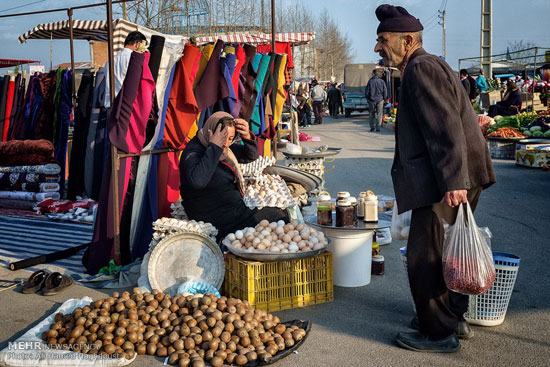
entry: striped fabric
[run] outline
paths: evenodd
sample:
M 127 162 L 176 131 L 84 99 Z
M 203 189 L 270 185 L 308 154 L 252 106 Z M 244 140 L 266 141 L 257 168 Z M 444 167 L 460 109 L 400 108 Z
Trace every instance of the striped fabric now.
M 59 222 L 54 222 L 49 220 L 25 218 L 3 215 L 0 218 L 0 263 L 7 268 L 11 262 L 62 250 L 90 242 L 93 232 L 93 226 L 86 224 Z M 46 268 L 51 271 L 57 271 L 70 274 L 76 281 L 84 276 L 85 270 L 81 262 L 82 254 L 78 254 L 71 257 L 59 260 L 46 264 L 42 264 L 24 269 L 33 272 L 37 270 Z
M 136 30 L 141 32 L 149 39 L 153 35 L 165 36 L 170 42 L 185 43 L 190 39 L 187 37 L 172 35 L 166 35 L 161 33 L 122 19 L 117 19 L 113 21 L 113 45 L 114 53 L 116 53 L 124 47 L 124 40 L 129 33 Z M 29 39 L 69 39 L 70 35 L 69 28 L 69 21 L 65 20 L 52 23 L 40 24 L 25 33 L 18 38 L 19 42 L 22 43 Z M 73 20 L 73 31 L 74 39 L 93 40 L 107 42 L 107 21 Z M 271 34 L 265 33 L 261 33 L 247 34 L 244 33 L 240 34 L 227 34 L 195 37 L 199 45 L 209 43 L 213 43 L 220 39 L 226 43 L 253 44 L 253 45 L 271 43 Z M 288 42 L 295 46 L 300 45 L 307 44 L 315 38 L 315 33 L 309 32 L 305 33 L 280 33 L 276 35 L 276 42 Z
M 24 43 L 28 39 L 50 39 L 50 37 L 54 39 L 70 39 L 69 22 L 68 20 L 61 21 L 52 23 L 40 24 L 19 37 L 18 39 L 20 43 Z M 73 31 L 74 39 L 94 40 L 107 42 L 106 25 L 106 21 L 73 20 Z

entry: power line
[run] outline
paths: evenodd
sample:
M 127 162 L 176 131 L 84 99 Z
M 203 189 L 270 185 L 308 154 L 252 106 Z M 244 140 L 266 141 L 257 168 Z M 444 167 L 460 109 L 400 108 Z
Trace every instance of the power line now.
M 12 10 L 17 9 L 31 5 L 47 1 L 45 0 L 40 0 L 36 1 L 26 4 L 10 8 L 2 10 L 0 10 L 0 12 L 4 12 Z

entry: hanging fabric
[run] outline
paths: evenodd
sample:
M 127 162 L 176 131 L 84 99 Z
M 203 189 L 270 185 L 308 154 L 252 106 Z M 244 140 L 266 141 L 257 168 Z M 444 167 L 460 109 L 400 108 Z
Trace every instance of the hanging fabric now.
M 149 113 L 143 111 L 152 106 L 152 92 L 154 85 L 147 63 L 149 55 L 134 52 L 131 57 L 123 85 L 112 106 L 109 123 L 109 137 L 113 145 L 125 152 L 135 151 L 135 147 L 143 144 L 144 132 Z M 118 190 L 119 196 L 119 207 L 124 208 L 125 191 L 127 188 L 131 166 L 126 159 L 120 159 L 120 171 L 118 172 L 119 184 L 117 188 L 112 188 L 111 182 L 112 166 L 107 163 L 103 176 L 98 212 L 91 245 L 85 263 L 88 273 L 94 274 L 114 256 L 113 237 L 114 239 L 112 189 Z M 121 255 L 124 262 L 128 262 L 131 258 L 129 243 L 121 243 Z M 122 216 L 122 209 L 119 214 Z
M 10 123 L 10 117 L 12 113 L 13 104 L 14 100 L 15 86 L 15 78 L 12 76 L 8 77 L 8 87 L 6 99 L 5 115 L 3 117 L 4 119 L 3 124 L 3 128 L 0 128 L 0 132 L 2 135 L 2 141 L 7 141 L 7 139 Z
M 67 195 L 69 200 L 76 200 L 76 196 L 83 196 L 85 192 L 85 176 L 87 139 L 90 123 L 90 117 L 93 98 L 93 88 L 94 74 L 87 70 L 83 72 L 77 96 L 77 104 L 75 109 L 73 138 L 71 152 L 71 156 L 69 166 L 69 175 Z
M 195 74 L 195 79 L 193 85 L 193 89 L 195 89 L 198 83 L 202 77 L 202 75 L 209 61 L 214 50 L 214 45 L 206 45 L 201 48 L 201 54 L 198 65 L 195 65 L 194 70 L 193 68 L 192 74 Z
M 5 119 L 4 120 L 7 107 L 8 97 L 8 91 L 10 83 L 10 76 L 7 75 L 2 78 L 0 86 L 0 135 L 4 129 Z M 2 141 L 4 141 L 3 138 Z
M 257 76 L 257 72 L 254 70 L 253 63 L 256 52 L 256 47 L 249 45 L 245 45 L 244 50 L 246 55 L 246 59 L 241 71 L 240 80 L 244 90 L 242 99 L 240 97 L 241 106 L 240 117 L 248 121 L 250 120 L 257 96 L 257 92 L 254 85 Z
M 275 42 L 275 53 L 281 55 L 285 54 L 287 57 L 287 68 L 294 68 L 292 50 L 292 45 L 288 42 Z M 271 44 L 257 45 L 257 53 L 265 53 L 267 54 L 273 52 Z

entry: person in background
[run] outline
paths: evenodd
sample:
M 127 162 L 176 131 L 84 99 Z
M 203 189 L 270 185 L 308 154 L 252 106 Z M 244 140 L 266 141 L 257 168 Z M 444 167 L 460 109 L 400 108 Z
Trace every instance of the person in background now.
M 463 86 L 465 90 L 467 95 L 470 96 L 470 88 L 471 90 L 470 82 L 468 79 L 468 74 L 466 70 L 467 69 L 461 69 L 460 72 L 460 79 Z
M 335 84 L 332 84 L 328 92 L 327 98 L 328 100 L 328 104 L 330 116 L 336 118 L 334 119 L 338 119 L 338 112 L 342 97 L 341 94 L 340 90 L 337 88 Z
M 322 116 L 323 105 L 326 99 L 326 92 L 322 86 L 318 84 L 317 80 L 313 79 L 311 83 L 312 86 L 311 95 L 313 107 L 313 111 L 315 115 L 315 120 L 314 124 L 322 124 L 323 121 Z
M 115 98 L 120 90 L 124 81 L 130 60 L 133 51 L 143 52 L 147 43 L 146 38 L 141 32 L 134 31 L 129 33 L 124 42 L 124 48 L 115 55 L 113 60 L 115 80 Z M 104 105 L 108 109 L 110 106 L 109 67 L 108 61 L 105 65 L 105 76 L 106 83 Z
M 473 104 L 478 94 L 476 83 L 476 80 L 466 71 L 467 77 L 470 87 L 469 96 L 471 103 L 472 104 Z
M 340 83 L 338 86 L 338 88 L 340 92 L 341 97 L 339 101 L 338 108 L 338 110 L 340 114 L 344 114 L 343 101 L 343 87 L 344 87 L 343 83 Z
M 375 131 L 379 132 L 382 121 L 384 101 L 388 98 L 387 86 L 385 81 L 381 79 L 383 73 L 381 70 L 373 69 L 372 76 L 365 89 L 365 95 L 369 105 L 369 123 L 371 132 Z
M 432 352 L 454 352 L 460 349 L 459 338 L 471 338 L 473 333 L 464 317 L 469 302 L 469 297 L 448 290 L 443 276 L 442 251 L 445 235 L 443 220 L 452 225 L 455 221 L 460 204 L 469 202 L 474 211 L 482 190 L 496 181 L 489 151 L 468 96 L 452 68 L 442 59 L 425 51 L 422 47 L 422 24 L 402 7 L 384 4 L 375 9 L 380 24 L 377 30 L 377 41 L 374 51 L 380 54 L 386 67 L 397 67 L 401 72 L 401 82 L 395 132 L 395 153 L 391 172 L 399 213 L 412 210 L 410 230 L 407 245 L 408 277 L 417 315 L 411 322 L 410 327 L 418 331 L 399 333 L 396 338 L 397 345 L 410 350 Z
M 484 71 L 481 69 L 480 68 L 480 72 L 476 82 L 477 88 L 478 89 L 480 94 L 488 90 L 488 85 L 486 80 L 484 76 Z
M 490 106 L 488 114 L 490 117 L 494 117 L 498 115 L 502 116 L 517 115 L 521 109 L 522 102 L 520 92 L 519 94 L 519 89 L 514 81 L 508 80 L 506 91 L 503 97 L 502 101 Z

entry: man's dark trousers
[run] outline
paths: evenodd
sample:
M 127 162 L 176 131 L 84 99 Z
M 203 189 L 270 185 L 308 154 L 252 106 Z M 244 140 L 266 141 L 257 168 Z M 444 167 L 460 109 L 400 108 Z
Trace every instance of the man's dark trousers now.
M 458 211 L 458 207 L 452 208 L 445 204 L 439 203 L 415 209 L 412 212 L 410 231 L 407 246 L 407 252 L 408 272 L 411 290 L 420 326 L 420 331 L 434 339 L 440 339 L 448 336 L 455 332 L 458 325 L 458 321 L 463 319 L 463 315 L 467 311 L 469 298 L 465 295 L 455 293 L 447 289 L 443 276 L 442 263 L 442 251 L 444 240 L 443 220 L 450 224 L 454 224 Z M 475 210 L 482 188 L 476 188 L 468 191 L 468 198 L 472 211 Z

